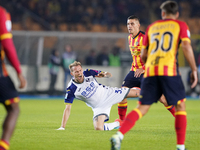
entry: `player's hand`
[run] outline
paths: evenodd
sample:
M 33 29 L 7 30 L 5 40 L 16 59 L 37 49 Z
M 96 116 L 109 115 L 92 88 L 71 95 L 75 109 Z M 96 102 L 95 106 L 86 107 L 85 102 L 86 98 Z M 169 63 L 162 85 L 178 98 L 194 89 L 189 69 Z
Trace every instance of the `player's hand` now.
M 99 74 L 94 77 L 99 77 L 100 78 L 105 77 L 105 73 L 104 72 L 100 72 Z
M 142 76 L 140 75 L 144 73 L 144 70 L 141 68 L 140 68 L 136 70 L 134 76 L 135 77 L 137 77 L 135 78 Z
M 20 87 L 20 89 L 25 87 L 26 85 L 26 80 L 22 74 L 23 73 L 20 73 L 17 75 L 20 82 L 19 89 Z
M 192 83 L 191 88 L 194 88 L 197 84 L 198 82 L 197 71 L 192 71 L 190 75 L 190 82 Z
M 99 74 L 94 77 L 100 77 L 98 78 L 104 77 L 108 78 L 112 76 L 111 73 L 107 72 L 100 72 Z

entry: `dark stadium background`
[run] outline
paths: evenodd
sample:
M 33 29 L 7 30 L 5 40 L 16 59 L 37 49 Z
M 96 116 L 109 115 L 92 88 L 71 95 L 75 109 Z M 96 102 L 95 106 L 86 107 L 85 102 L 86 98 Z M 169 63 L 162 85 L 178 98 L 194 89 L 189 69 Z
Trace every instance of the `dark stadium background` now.
M 48 72 L 47 65 L 52 48 L 58 49 L 62 53 L 65 44 L 72 44 L 80 62 L 85 66 L 85 57 L 92 48 L 95 52 L 97 56 L 101 52 L 102 47 L 106 46 L 108 55 L 112 52 L 113 48 L 118 48 L 121 61 L 121 65 L 117 67 L 119 72 L 113 71 L 116 74 L 120 72 L 119 77 L 109 80 L 109 84 L 119 86 L 129 69 L 131 62 L 131 58 L 128 47 L 127 40 L 128 35 L 126 25 L 127 17 L 134 14 L 140 18 L 141 26 L 141 30 L 145 31 L 147 26 L 154 21 L 161 18 L 159 6 L 165 0 L 125 0 L 93 0 L 91 1 L 85 0 L 8 0 L 1 0 L 0 5 L 6 8 L 10 12 L 12 20 L 13 38 L 21 64 L 26 68 L 25 71 L 28 81 L 28 88 L 20 93 L 25 94 L 45 94 L 48 87 L 48 73 L 44 74 L 44 69 Z M 199 68 L 200 62 L 200 0 L 176 0 L 180 7 L 180 19 L 187 23 L 191 32 L 191 39 L 197 65 Z M 190 90 L 187 79 L 189 70 L 188 65 L 184 59 L 183 55 L 180 51 L 179 62 L 183 79 L 187 94 L 194 97 L 198 96 L 200 89 L 198 85 L 194 92 Z M 63 81 L 62 80 L 61 78 L 56 87 L 58 96 L 63 94 L 62 85 L 59 84 Z M 106 68 L 108 70 L 110 69 L 106 67 L 114 68 L 111 66 L 92 66 L 92 67 L 101 69 Z M 44 83 L 42 86 L 38 85 L 40 83 Z

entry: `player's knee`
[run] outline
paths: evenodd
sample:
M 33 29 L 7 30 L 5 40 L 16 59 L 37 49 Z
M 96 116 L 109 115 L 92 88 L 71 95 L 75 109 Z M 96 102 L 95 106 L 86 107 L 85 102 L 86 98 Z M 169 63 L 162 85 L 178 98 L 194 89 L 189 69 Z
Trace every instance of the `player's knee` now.
M 11 111 L 11 112 L 14 116 L 18 117 L 20 112 L 20 109 L 18 108 L 16 108 Z
M 185 111 L 185 102 L 181 102 L 181 103 L 175 106 L 176 107 L 176 111 Z
M 164 95 L 162 95 L 159 100 L 160 102 L 166 106 L 168 106 L 167 100 L 166 99 Z
M 7 111 L 8 109 L 8 113 L 11 113 L 15 115 L 16 116 L 18 116 L 20 112 L 20 109 L 18 104 L 17 103 L 11 104 L 10 107 L 8 107 Z
M 20 111 L 19 107 L 18 107 L 14 109 L 14 112 L 17 114 L 21 113 L 20 112 Z
M 136 90 L 136 96 L 138 97 L 140 94 L 140 90 Z
M 120 104 L 122 104 L 127 103 L 127 99 L 126 98 L 119 103 Z
M 140 94 L 140 90 L 141 92 L 140 88 L 133 87 L 135 88 L 131 88 L 127 96 L 127 98 L 130 97 L 138 97 Z

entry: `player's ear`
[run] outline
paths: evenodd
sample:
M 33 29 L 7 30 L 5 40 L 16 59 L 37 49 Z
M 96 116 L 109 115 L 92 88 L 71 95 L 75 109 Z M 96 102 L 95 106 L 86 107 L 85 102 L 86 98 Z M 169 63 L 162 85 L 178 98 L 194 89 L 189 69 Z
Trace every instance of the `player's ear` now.
M 165 17 L 166 14 L 165 11 L 162 10 L 161 13 L 162 20 L 164 16 Z
M 179 12 L 177 12 L 176 15 L 176 20 L 179 16 Z
M 73 77 L 73 73 L 71 72 L 70 73 Z

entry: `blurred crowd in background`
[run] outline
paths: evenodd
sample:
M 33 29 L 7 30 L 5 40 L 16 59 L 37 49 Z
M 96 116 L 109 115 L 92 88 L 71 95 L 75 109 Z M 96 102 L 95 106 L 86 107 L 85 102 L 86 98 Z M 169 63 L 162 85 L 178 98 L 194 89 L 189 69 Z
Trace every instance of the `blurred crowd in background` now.
M 101 31 L 126 32 L 126 20 L 128 16 L 133 15 L 137 15 L 140 19 L 141 23 L 144 28 L 149 24 L 154 21 L 160 18 L 160 11 L 159 7 L 164 0 L 140 0 L 142 1 L 134 0 L 94 0 L 90 1 L 86 0 L 25 0 L 2 0 L 0 4 L 8 9 L 11 14 L 13 23 L 15 24 L 14 28 L 21 30 L 55 30 L 78 31 L 94 31 L 92 30 Z M 192 32 L 200 32 L 198 25 L 200 25 L 199 17 L 200 17 L 200 0 L 175 0 L 179 3 L 180 9 L 180 19 L 185 21 L 192 26 Z M 93 25 L 99 25 L 95 30 Z
M 11 14 L 13 25 L 13 30 L 35 30 L 42 31 L 40 30 L 74 31 L 83 31 L 106 32 L 127 32 L 126 24 L 127 20 L 127 17 L 134 14 L 140 18 L 141 26 L 141 30 L 145 31 L 146 27 L 152 22 L 160 18 L 160 11 L 159 7 L 164 0 L 151 0 L 153 1 L 145 0 L 140 1 L 136 0 L 93 0 L 91 1 L 85 0 L 22 0 L 4 0 L 0 1 L 0 5 L 4 6 Z M 179 3 L 180 9 L 180 20 L 186 21 L 191 31 L 191 34 L 200 34 L 200 0 L 175 0 Z M 196 40 L 192 42 L 195 52 L 196 60 L 197 64 L 200 64 L 200 39 L 198 36 L 199 40 Z
M 127 19 L 130 15 L 135 15 L 140 18 L 141 30 L 145 31 L 146 27 L 152 22 L 156 20 L 161 19 L 159 7 L 164 0 L 99 0 L 94 0 L 90 1 L 86 0 L 1 0 L 0 5 L 6 8 L 10 12 L 13 25 L 13 30 L 26 31 L 64 31 L 87 32 L 111 32 L 116 33 L 121 32 L 128 33 L 126 25 Z M 118 46 L 108 47 L 107 45 L 103 45 L 97 49 L 93 48 L 89 49 L 83 55 L 72 43 L 72 50 L 74 53 L 74 57 L 84 65 L 114 66 L 123 66 L 123 64 L 126 60 L 126 64 L 132 65 L 131 64 L 132 59 L 129 51 L 125 50 Z M 194 50 L 195 58 L 197 65 L 200 68 L 200 18 L 200 0 L 176 0 L 180 7 L 180 18 L 178 19 L 185 21 L 189 26 L 192 36 L 192 45 Z M 63 67 L 62 61 L 64 53 L 56 54 L 59 60 L 58 60 L 53 56 L 57 50 L 55 48 L 51 48 L 52 52 L 49 63 L 49 67 L 52 68 L 52 64 L 50 62 L 53 62 L 53 57 L 58 63 L 54 65 Z M 52 70 L 51 74 L 56 74 L 56 70 Z M 55 84 L 53 80 L 52 82 L 53 86 Z M 79 57 L 84 55 L 84 58 Z
M 36 30 L 40 31 L 42 30 L 71 31 L 81 31 L 108 32 L 127 32 L 126 21 L 127 23 L 127 17 L 134 14 L 140 18 L 141 26 L 141 30 L 145 31 L 146 27 L 152 22 L 160 18 L 160 11 L 159 7 L 164 0 L 151 0 L 153 1 L 145 0 L 140 1 L 136 0 L 93 0 L 91 1 L 85 0 L 22 0 L 4 0 L 0 1 L 0 5 L 4 6 L 11 14 L 13 25 L 13 30 Z M 176 0 L 180 7 L 180 20 L 186 21 L 189 26 L 191 33 L 196 35 L 200 34 L 200 0 Z M 197 64 L 200 64 L 200 37 L 196 36 L 192 42 L 196 59 Z M 96 52 L 95 48 L 93 54 L 93 56 Z

